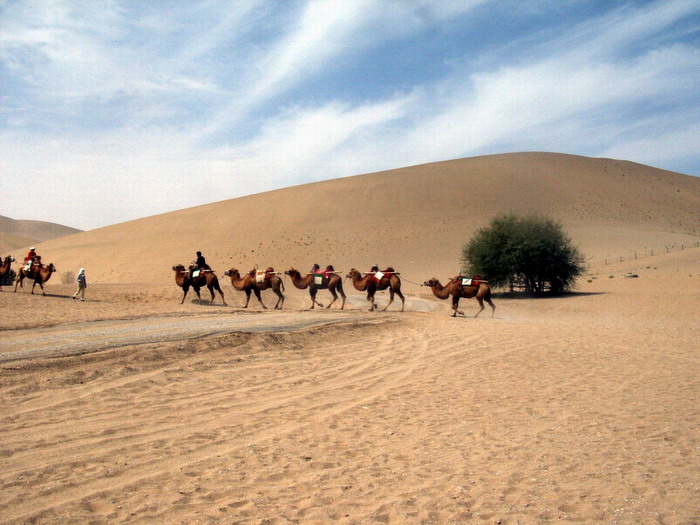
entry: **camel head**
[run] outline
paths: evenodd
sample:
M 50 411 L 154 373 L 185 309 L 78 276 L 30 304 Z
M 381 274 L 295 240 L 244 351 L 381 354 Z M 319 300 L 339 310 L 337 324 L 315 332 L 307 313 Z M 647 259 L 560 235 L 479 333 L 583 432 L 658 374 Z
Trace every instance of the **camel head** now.
M 440 284 L 437 278 L 432 278 L 422 284 L 424 285 L 423 286 L 433 287 Z
M 346 276 L 346 278 L 357 278 L 361 277 L 361 275 L 359 271 L 354 268 L 351 268 L 349 272 Z
M 224 272 L 224 275 L 227 276 L 240 277 L 240 275 L 239 270 L 235 268 L 232 268 Z
M 184 272 L 186 271 L 183 265 L 181 264 L 179 264 L 172 267 L 173 271 L 177 272 L 178 273 Z
M 49 273 L 53 273 L 57 271 L 57 270 L 53 263 L 50 263 L 47 267 L 47 271 L 48 269 Z
M 293 268 L 293 267 L 288 270 L 284 272 L 286 276 L 287 275 L 292 276 L 292 275 L 300 273 L 297 270 Z

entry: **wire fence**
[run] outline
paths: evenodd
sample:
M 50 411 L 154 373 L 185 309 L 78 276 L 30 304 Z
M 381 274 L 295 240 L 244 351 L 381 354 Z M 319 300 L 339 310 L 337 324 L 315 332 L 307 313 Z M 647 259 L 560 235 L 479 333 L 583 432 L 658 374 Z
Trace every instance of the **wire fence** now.
M 637 250 L 631 250 L 627 253 L 623 255 L 606 257 L 602 261 L 599 259 L 590 259 L 587 263 L 588 268 L 591 268 L 592 263 L 607 265 L 620 262 L 637 260 L 642 258 L 665 254 L 700 247 L 700 240 L 699 242 L 689 243 L 674 244 L 654 247 L 644 248 Z

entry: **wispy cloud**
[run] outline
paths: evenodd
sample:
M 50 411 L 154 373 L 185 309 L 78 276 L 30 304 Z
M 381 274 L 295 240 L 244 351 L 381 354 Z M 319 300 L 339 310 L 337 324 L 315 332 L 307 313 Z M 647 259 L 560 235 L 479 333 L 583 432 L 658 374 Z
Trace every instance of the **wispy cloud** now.
M 700 173 L 700 155 L 695 148 L 700 127 L 700 51 L 696 20 L 700 10 L 693 2 L 671 1 L 600 4 L 569 2 L 566 8 L 546 0 L 523 9 L 519 2 L 389 2 L 385 0 L 284 2 L 250 1 L 161 2 L 136 5 L 115 0 L 98 2 L 5 2 L 0 5 L 0 42 L 2 213 L 19 218 L 37 218 L 87 228 L 298 183 L 456 157 L 506 151 L 539 150 L 619 157 L 686 172 Z M 33 195 L 35 206 L 27 207 L 23 186 L 43 184 L 50 180 L 52 191 Z M 60 204 L 78 186 L 87 204 L 79 208 Z M 178 191 L 194 179 L 202 191 Z

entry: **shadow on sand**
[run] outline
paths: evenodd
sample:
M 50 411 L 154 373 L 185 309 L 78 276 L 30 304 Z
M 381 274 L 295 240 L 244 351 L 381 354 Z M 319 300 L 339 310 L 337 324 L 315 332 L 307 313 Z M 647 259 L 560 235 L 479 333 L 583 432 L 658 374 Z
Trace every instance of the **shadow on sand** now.
M 525 292 L 498 292 L 492 294 L 492 297 L 498 299 L 526 300 L 527 299 L 533 300 L 540 299 L 562 299 L 571 298 L 571 299 L 590 296 L 606 295 L 610 292 L 573 292 L 553 293 L 533 294 L 529 294 Z

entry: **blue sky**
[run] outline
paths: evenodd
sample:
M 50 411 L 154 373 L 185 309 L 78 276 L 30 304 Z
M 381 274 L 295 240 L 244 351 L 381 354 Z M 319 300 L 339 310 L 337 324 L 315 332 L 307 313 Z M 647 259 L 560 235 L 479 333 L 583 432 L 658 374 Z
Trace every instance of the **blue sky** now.
M 474 0 L 437 2 L 433 0 L 241 1 L 227 0 L 109 1 L 0 0 L 0 216 L 51 221 L 86 229 L 297 184 L 441 160 L 513 151 L 547 151 L 624 159 L 700 176 L 700 1 Z

